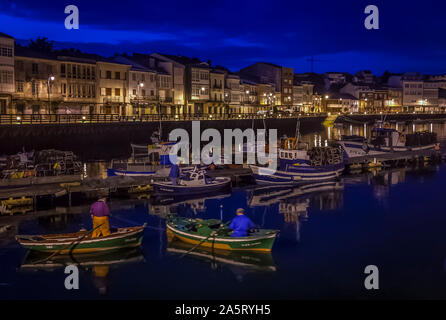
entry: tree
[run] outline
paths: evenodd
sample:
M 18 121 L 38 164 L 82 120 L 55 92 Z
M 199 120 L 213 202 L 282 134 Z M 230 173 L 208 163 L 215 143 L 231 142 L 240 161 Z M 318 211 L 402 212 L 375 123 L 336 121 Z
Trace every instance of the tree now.
M 39 37 L 35 40 L 30 39 L 30 45 L 29 43 L 28 48 L 34 51 L 46 53 L 50 53 L 53 51 L 54 47 L 54 41 L 49 41 L 48 38 L 44 37 Z
M 384 70 L 386 71 L 382 74 L 381 79 L 381 83 L 387 83 L 388 80 L 391 75 L 391 74 L 388 70 Z

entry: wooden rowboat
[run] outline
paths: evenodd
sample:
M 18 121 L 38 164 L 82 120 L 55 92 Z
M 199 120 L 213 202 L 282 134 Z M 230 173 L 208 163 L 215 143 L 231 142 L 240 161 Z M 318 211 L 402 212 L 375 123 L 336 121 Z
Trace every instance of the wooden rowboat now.
M 232 237 L 231 232 L 220 220 L 214 219 L 203 220 L 201 219 L 193 219 L 178 217 L 173 217 L 166 222 L 168 238 L 176 238 L 187 243 L 218 249 L 229 250 L 242 250 L 251 251 L 270 252 L 279 230 L 261 229 L 257 230 L 246 237 Z
M 117 229 L 109 235 L 104 237 L 92 238 L 88 231 L 80 231 L 75 233 L 40 235 L 17 235 L 16 238 L 19 243 L 26 248 L 37 251 L 62 254 L 77 253 L 85 253 L 109 251 L 140 246 L 143 237 L 143 233 L 146 223 L 142 226 L 130 227 Z

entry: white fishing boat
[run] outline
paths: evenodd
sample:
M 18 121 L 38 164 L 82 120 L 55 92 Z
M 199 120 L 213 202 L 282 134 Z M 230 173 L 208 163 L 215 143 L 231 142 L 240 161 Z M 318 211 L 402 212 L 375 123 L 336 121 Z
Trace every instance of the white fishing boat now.
M 430 132 L 418 132 L 410 134 L 406 134 L 391 128 L 376 127 L 372 129 L 370 140 L 360 136 L 342 136 L 340 141 L 337 142 L 343 147 L 345 157 L 350 158 L 360 157 L 368 155 L 380 155 L 392 152 L 402 152 L 434 149 L 439 148 L 439 144 L 437 141 L 437 137 L 436 133 Z

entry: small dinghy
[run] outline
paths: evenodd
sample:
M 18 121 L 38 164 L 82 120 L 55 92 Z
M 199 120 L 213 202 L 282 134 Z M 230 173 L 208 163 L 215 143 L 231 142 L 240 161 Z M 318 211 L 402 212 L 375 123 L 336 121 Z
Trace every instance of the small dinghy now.
M 172 239 L 176 238 L 187 243 L 211 248 L 227 250 L 244 250 L 251 251 L 270 252 L 273 246 L 275 239 L 278 234 L 278 230 L 266 229 L 258 229 L 251 233 L 245 237 L 232 237 L 230 229 L 219 220 L 215 219 L 207 219 L 207 220 L 178 217 L 174 217 L 167 220 L 166 224 L 168 237 Z
M 152 185 L 154 194 L 159 195 L 167 195 L 182 196 L 196 194 L 215 193 L 230 187 L 231 179 L 228 177 L 217 177 L 213 178 L 207 177 L 204 170 L 193 169 L 195 170 L 188 172 L 179 181 L 177 185 L 173 185 L 171 181 L 165 182 L 154 182 Z
M 17 235 L 15 239 L 24 247 L 31 250 L 43 252 L 63 254 L 78 253 L 87 253 L 109 251 L 140 246 L 143 237 L 143 233 L 146 223 L 142 226 L 120 228 L 113 230 L 110 235 L 96 238 L 91 238 L 91 232 L 85 230 L 74 233 L 41 235 Z

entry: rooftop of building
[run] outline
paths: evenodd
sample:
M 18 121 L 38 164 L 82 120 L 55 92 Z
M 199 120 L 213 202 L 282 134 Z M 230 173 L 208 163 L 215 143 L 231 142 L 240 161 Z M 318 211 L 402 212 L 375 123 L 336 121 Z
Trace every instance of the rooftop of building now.
M 354 100 L 358 100 L 357 98 L 349 94 L 336 92 L 327 92 L 329 93 L 325 93 L 328 95 L 329 99 L 337 99 Z
M 12 39 L 13 39 L 15 38 L 7 34 L 0 32 L 0 37 Z

